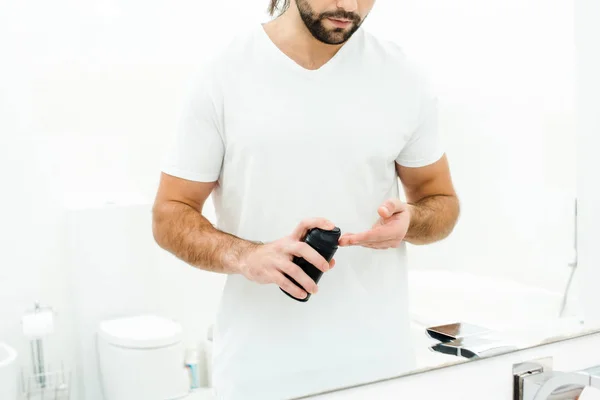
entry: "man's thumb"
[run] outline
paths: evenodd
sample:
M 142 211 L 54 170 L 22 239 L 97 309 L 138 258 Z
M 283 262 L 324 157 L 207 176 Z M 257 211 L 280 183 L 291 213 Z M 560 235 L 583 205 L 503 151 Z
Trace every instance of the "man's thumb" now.
M 379 215 L 384 218 L 390 217 L 394 214 L 399 212 L 404 211 L 405 208 L 403 203 L 398 199 L 389 199 L 382 204 L 378 210 Z

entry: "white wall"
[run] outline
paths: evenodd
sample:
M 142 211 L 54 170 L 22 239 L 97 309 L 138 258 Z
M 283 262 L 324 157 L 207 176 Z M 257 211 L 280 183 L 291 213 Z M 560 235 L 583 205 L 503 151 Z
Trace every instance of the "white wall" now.
M 600 292 L 596 286 L 600 279 L 600 271 L 598 264 L 599 249 L 597 232 L 600 219 L 600 180 L 598 174 L 600 163 L 598 156 L 598 149 L 600 142 L 600 102 L 597 97 L 600 90 L 600 78 L 598 74 L 600 67 L 600 27 L 597 23 L 597 17 L 600 13 L 600 3 L 594 0 L 576 0 L 577 73 L 578 133 L 578 146 L 577 150 L 578 172 L 577 186 L 579 199 L 578 224 L 579 279 L 582 290 L 582 300 L 587 318 L 600 324 Z
M 454 268 L 492 276 L 501 276 L 561 291 L 569 271 L 567 267 L 573 240 L 572 216 L 575 193 L 574 59 L 573 0 L 517 0 L 495 1 L 463 0 L 422 0 L 418 1 L 380 1 L 369 21 L 370 29 L 401 44 L 430 73 L 440 95 L 442 111 L 441 124 L 456 185 L 463 204 L 461 221 L 452 237 L 445 242 L 425 248 L 412 248 L 412 268 Z
M 60 207 L 67 192 L 97 192 L 100 200 L 106 192 L 137 192 L 150 199 L 154 194 L 163 147 L 170 134 L 186 79 L 205 55 L 226 43 L 240 23 L 244 24 L 263 19 L 267 0 L 212 2 L 191 0 L 171 2 L 57 0 L 53 2 L 3 2 L 0 6 L 0 47 L 4 56 L 0 69 L 0 176 L 7 194 L 0 199 L 3 225 L 0 235 L 0 340 L 6 340 L 26 355 L 27 344 L 19 335 L 18 318 L 37 298 L 54 306 L 59 314 L 59 334 L 54 340 L 53 352 L 60 353 L 73 342 L 72 308 L 62 238 L 64 216 Z M 462 220 L 451 240 L 428 248 L 412 248 L 414 268 L 453 268 L 511 277 L 561 291 L 568 272 L 566 265 L 570 242 L 570 204 L 575 192 L 573 117 L 573 59 L 572 2 L 568 0 L 507 0 L 498 2 L 427 0 L 411 1 L 379 0 L 365 27 L 400 43 L 430 72 L 442 99 L 442 127 L 463 207 Z M 192 332 L 201 332 L 205 323 L 196 320 L 193 288 L 204 283 L 202 275 L 175 263 L 157 271 L 157 277 L 169 276 L 176 284 L 161 294 L 167 305 L 162 311 L 186 322 Z M 197 294 L 198 302 L 218 296 L 219 285 L 212 285 Z M 226 22 L 213 23 L 216 15 L 228 16 Z M 64 352 L 66 360 L 76 360 L 75 353 Z

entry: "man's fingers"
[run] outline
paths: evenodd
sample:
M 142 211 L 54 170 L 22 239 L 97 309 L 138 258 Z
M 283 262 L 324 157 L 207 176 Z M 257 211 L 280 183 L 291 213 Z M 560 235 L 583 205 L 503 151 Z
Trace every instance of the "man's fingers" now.
M 306 292 L 313 294 L 315 294 L 318 290 L 317 284 L 297 265 L 290 261 L 284 263 L 279 266 L 280 270 L 296 281 L 299 285 L 303 287 Z
M 367 243 L 373 243 L 386 241 L 395 239 L 395 234 L 394 230 L 384 226 L 379 226 L 367 231 L 355 234 L 347 234 L 340 238 L 340 246 L 355 245 L 361 245 Z
M 347 246 L 349 243 L 349 237 L 352 235 L 350 234 L 343 234 L 340 238 L 338 242 L 338 245 L 344 247 L 342 246 Z
M 341 246 L 346 246 L 350 245 L 350 240 L 356 235 L 353 233 L 343 233 L 338 242 L 338 245 Z
M 340 246 L 349 246 L 354 245 L 359 246 L 376 249 L 382 249 L 397 248 L 403 241 L 395 239 L 383 241 L 369 242 L 351 243 L 351 238 L 343 238 L 345 239 L 340 241 Z
M 361 245 L 361 246 L 369 248 L 378 249 L 384 249 L 397 248 L 402 242 L 403 241 L 394 240 L 390 240 L 388 241 L 373 243 L 365 243 Z
M 380 217 L 385 219 L 390 217 L 394 213 L 391 213 L 387 207 L 382 205 L 382 206 L 379 207 L 378 212 L 378 213 Z
M 300 299 L 304 299 L 307 297 L 307 293 L 289 280 L 288 278 L 283 275 L 280 271 L 275 278 L 274 282 L 282 289 L 294 297 Z
M 302 221 L 295 229 L 292 234 L 292 237 L 296 240 L 300 240 L 304 237 L 308 230 L 314 228 L 318 228 L 326 230 L 331 230 L 336 227 L 332 222 L 324 218 L 310 218 Z
M 326 259 L 322 256 L 314 249 L 305 242 L 296 242 L 292 244 L 288 250 L 290 254 L 301 257 L 314 266 L 320 270 L 324 272 L 328 271 L 330 268 L 329 264 Z

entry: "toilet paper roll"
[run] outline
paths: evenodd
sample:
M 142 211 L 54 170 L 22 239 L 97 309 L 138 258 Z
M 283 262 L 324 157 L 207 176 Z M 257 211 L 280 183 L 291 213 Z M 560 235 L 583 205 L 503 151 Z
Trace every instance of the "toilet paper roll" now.
M 31 339 L 38 339 L 49 335 L 54 332 L 54 318 L 52 310 L 45 310 L 34 313 L 25 314 L 22 318 L 22 329 L 25 336 Z

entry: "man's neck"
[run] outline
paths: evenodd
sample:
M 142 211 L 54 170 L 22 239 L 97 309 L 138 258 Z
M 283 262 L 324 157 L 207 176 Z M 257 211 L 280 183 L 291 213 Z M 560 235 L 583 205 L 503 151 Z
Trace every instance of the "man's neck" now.
M 297 10 L 291 7 L 284 14 L 274 20 L 269 22 L 264 25 L 265 31 L 277 47 L 284 53 L 298 64 L 307 69 L 317 69 L 325 64 L 338 52 L 342 45 L 331 45 L 323 43 L 314 38 L 303 22 Z

